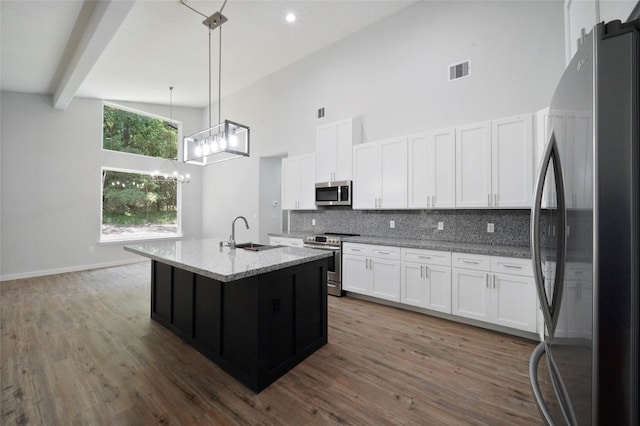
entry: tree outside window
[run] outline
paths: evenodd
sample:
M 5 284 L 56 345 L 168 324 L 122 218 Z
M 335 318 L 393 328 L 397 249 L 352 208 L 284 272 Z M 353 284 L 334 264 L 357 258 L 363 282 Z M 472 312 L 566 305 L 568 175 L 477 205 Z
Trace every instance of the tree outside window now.
M 128 170 L 104 167 L 102 171 L 102 215 L 100 241 L 104 242 L 126 240 L 174 237 L 180 236 L 178 184 L 172 177 L 165 178 L 151 170 Z M 162 119 L 153 117 L 108 105 L 104 105 L 103 116 L 103 148 L 121 152 L 167 159 L 167 164 L 177 158 L 178 146 L 178 131 L 177 126 Z

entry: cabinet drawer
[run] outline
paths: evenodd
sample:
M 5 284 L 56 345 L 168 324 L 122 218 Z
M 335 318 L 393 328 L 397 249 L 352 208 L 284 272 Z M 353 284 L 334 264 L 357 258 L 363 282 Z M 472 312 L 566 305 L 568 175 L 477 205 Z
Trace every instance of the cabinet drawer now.
M 422 263 L 434 265 L 451 266 L 451 252 L 420 249 L 408 248 L 401 248 L 401 259 L 404 261 Z
M 487 255 L 483 255 L 462 253 L 458 253 L 454 252 L 452 255 L 452 266 L 460 268 L 477 270 L 484 271 L 491 271 L 491 257 Z
M 493 256 L 491 258 L 491 271 L 494 272 L 533 277 L 533 267 L 531 259 L 505 257 Z
M 342 253 L 346 254 L 350 254 L 373 257 L 385 259 L 393 259 L 400 260 L 400 248 L 393 246 L 386 246 L 365 244 L 349 243 L 343 243 Z

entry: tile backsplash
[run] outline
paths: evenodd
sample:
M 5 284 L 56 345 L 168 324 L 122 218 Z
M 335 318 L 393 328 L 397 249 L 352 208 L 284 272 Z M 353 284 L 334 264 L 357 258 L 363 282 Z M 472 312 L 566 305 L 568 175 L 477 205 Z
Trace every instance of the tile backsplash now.
M 368 210 L 353 210 L 348 207 L 340 207 L 336 206 L 312 211 L 290 211 L 290 231 L 317 234 L 328 232 L 353 233 L 368 236 L 407 239 L 417 239 L 529 247 L 530 210 Z M 494 233 L 487 232 L 487 226 L 491 222 L 494 226 Z M 443 222 L 443 230 L 438 230 L 438 222 Z M 395 221 L 395 228 L 390 228 L 390 221 Z

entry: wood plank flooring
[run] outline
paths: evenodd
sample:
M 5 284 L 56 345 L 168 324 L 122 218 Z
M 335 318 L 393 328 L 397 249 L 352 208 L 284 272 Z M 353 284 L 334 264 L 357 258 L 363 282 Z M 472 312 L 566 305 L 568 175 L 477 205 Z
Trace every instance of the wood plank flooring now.
M 264 425 L 466 425 L 513 425 L 542 424 L 528 381 L 528 361 L 535 342 L 352 298 L 329 298 L 329 343 L 257 396 L 192 348 L 149 318 L 150 266 L 146 263 L 1 283 L 1 424 L 6 425 L 130 425 L 153 424 L 182 425 L 224 425 L 241 424 Z

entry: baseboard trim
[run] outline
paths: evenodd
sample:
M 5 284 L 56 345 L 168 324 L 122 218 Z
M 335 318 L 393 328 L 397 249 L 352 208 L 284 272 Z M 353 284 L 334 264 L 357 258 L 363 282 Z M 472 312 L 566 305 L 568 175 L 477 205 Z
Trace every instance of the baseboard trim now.
M 0 275 L 0 282 L 23 279 L 52 275 L 96 269 L 119 266 L 150 261 L 147 259 L 128 259 L 123 260 L 92 264 L 72 266 L 68 267 L 51 269 L 4 275 Z

